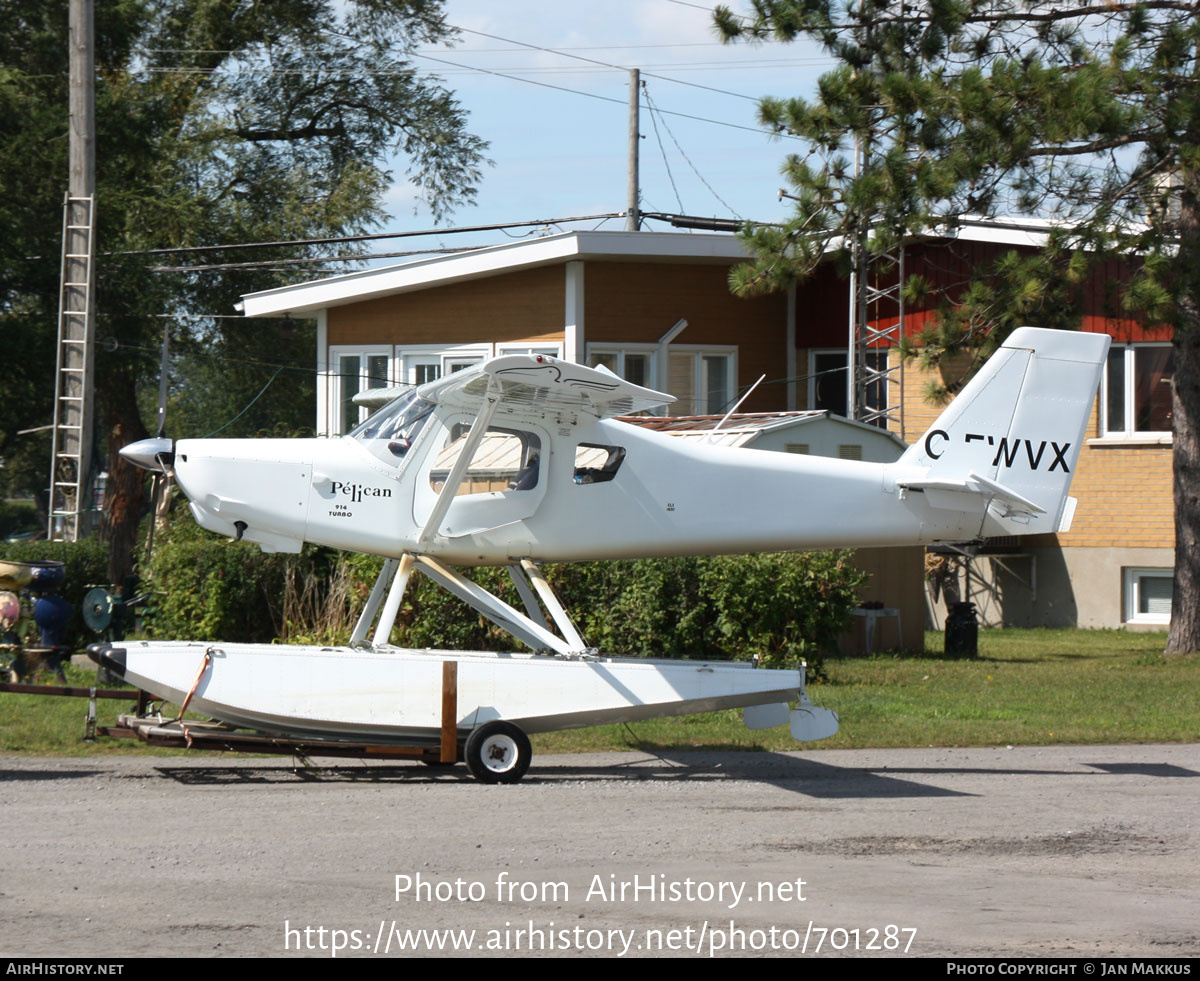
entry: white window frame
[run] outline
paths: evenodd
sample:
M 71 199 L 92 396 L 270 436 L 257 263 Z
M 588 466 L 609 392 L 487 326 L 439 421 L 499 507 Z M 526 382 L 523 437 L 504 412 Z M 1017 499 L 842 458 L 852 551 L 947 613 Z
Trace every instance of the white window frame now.
M 493 345 L 489 343 L 458 345 L 397 345 L 395 349 L 396 375 L 401 384 L 416 384 L 416 365 L 437 363 L 441 377 L 448 373 L 450 364 L 457 361 L 475 363 L 485 361 L 493 356 Z
M 667 348 L 666 378 L 670 378 L 670 357 L 677 355 L 687 355 L 693 358 L 692 383 L 694 393 L 693 404 L 684 411 L 675 411 L 681 407 L 679 402 L 673 403 L 667 407 L 669 415 L 705 415 L 722 414 L 735 404 L 739 395 L 737 388 L 737 359 L 738 349 L 736 345 L 696 345 L 672 343 Z M 706 403 L 708 398 L 706 387 L 707 376 L 704 367 L 705 356 L 726 358 L 725 383 L 727 396 L 722 406 L 710 412 Z
M 1136 419 L 1136 352 L 1141 349 L 1168 349 L 1173 346 L 1168 342 L 1135 342 L 1113 345 L 1109 357 L 1116 351 L 1125 351 L 1122 378 L 1123 392 L 1123 413 L 1126 425 L 1123 429 L 1110 429 L 1108 415 L 1110 382 L 1107 361 L 1103 372 L 1099 405 L 1100 431 L 1103 437 L 1115 440 L 1125 439 L 1132 440 L 1149 438 L 1161 441 L 1172 437 L 1172 430 L 1139 430 L 1132 428 Z
M 592 367 L 594 357 L 598 355 L 615 355 L 617 359 L 616 375 L 626 380 L 625 365 L 625 356 L 629 354 L 649 356 L 647 387 L 654 389 L 657 385 L 658 366 L 657 361 L 658 344 L 637 343 L 621 344 L 601 343 L 587 343 L 586 348 L 586 364 Z
M 360 392 L 368 386 L 368 357 L 383 355 L 388 357 L 388 385 L 409 385 L 417 383 L 416 370 L 418 365 L 437 364 L 441 377 L 448 373 L 451 365 L 456 362 L 478 363 L 499 355 L 522 353 L 545 354 L 560 359 L 562 355 L 562 344 L 553 342 L 515 342 L 477 343 L 454 345 L 437 344 L 421 345 L 332 345 L 327 348 L 327 369 L 324 377 L 325 431 L 327 435 L 341 435 L 342 403 L 341 358 L 360 357 Z M 364 421 L 369 412 L 362 407 L 359 411 L 359 422 Z
M 726 409 L 737 397 L 738 345 L 703 345 L 672 343 L 666 347 L 667 366 L 660 365 L 660 345 L 652 343 L 597 343 L 588 343 L 586 355 L 588 365 L 592 365 L 596 355 L 614 355 L 617 359 L 617 375 L 626 379 L 625 356 L 633 354 L 649 357 L 647 387 L 678 395 L 669 389 L 669 359 L 674 355 L 685 355 L 692 358 L 692 391 L 697 394 L 691 402 L 707 399 L 704 356 L 726 358 Z M 673 415 L 702 415 L 711 414 L 680 396 L 681 401 L 667 406 L 667 413 Z
M 327 419 L 329 435 L 342 435 L 342 410 L 344 398 L 341 365 L 342 357 L 356 357 L 360 358 L 358 391 L 364 391 L 369 387 L 368 366 L 370 356 L 386 356 L 388 360 L 388 373 L 383 385 L 373 387 L 386 387 L 394 384 L 397 377 L 397 367 L 392 345 L 337 345 L 328 347 L 328 384 L 327 389 L 329 398 Z M 369 411 L 363 406 L 358 409 L 358 422 L 365 420 Z
M 1167 625 L 1170 621 L 1170 614 L 1156 614 L 1139 612 L 1141 580 L 1152 577 L 1173 580 L 1173 569 L 1157 567 L 1125 567 L 1123 573 L 1124 623 Z
M 496 357 L 512 354 L 523 354 L 546 355 L 561 360 L 563 359 L 563 344 L 554 342 L 498 342 L 494 345 Z

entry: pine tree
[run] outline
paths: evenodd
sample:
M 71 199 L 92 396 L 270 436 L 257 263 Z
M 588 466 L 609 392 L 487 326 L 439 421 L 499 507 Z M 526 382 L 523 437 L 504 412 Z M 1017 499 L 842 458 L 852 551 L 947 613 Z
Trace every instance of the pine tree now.
M 798 200 L 788 223 L 748 234 L 757 259 L 737 272 L 733 286 L 742 293 L 779 287 L 812 270 L 827 253 L 868 234 L 879 249 L 901 234 L 952 227 L 962 215 L 1031 215 L 1052 218 L 1056 226 L 1042 255 L 1006 255 L 948 304 L 938 325 L 917 340 L 927 361 L 965 352 L 981 362 L 1033 310 L 1050 314 L 1043 326 L 1070 326 L 1072 291 L 1086 278 L 1089 261 L 1122 255 L 1135 270 L 1120 298 L 1128 313 L 1173 326 L 1175 366 L 1173 397 L 1176 564 L 1169 652 L 1200 651 L 1200 3 L 1175 0 L 1048 5 L 1035 0 L 853 0 L 754 0 L 748 17 L 718 6 L 714 21 L 726 40 L 816 39 L 839 64 L 821 78 L 816 99 L 766 99 L 760 106 L 761 121 L 776 132 L 800 136 L 810 149 L 787 159 L 784 170 Z M 905 285 L 911 296 L 927 286 L 917 279 Z

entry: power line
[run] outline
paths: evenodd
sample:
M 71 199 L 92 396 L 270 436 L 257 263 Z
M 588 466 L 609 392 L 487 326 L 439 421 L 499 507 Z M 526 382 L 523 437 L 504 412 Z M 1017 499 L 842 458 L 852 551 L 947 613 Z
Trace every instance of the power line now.
M 554 49 L 517 40 L 474 30 L 458 27 L 460 31 L 533 49 L 613 69 L 627 72 L 630 66 L 620 66 L 577 55 L 568 54 L 560 49 Z M 758 99 L 745 95 L 698 84 L 656 75 L 647 74 L 660 79 L 707 90 L 758 103 Z
M 627 106 L 627 101 L 584 91 L 572 89 L 489 69 L 479 68 L 414 52 L 414 56 L 440 63 L 522 82 L 529 84 L 587 97 L 623 106 Z M 762 129 L 671 110 L 658 110 L 662 113 L 754 133 L 758 135 L 766 135 Z M 800 139 L 786 132 L 773 135 L 786 139 Z
M 628 44 L 561 46 L 558 50 L 566 51 L 583 50 L 605 50 L 650 49 L 709 47 L 722 48 L 727 47 L 721 42 L 678 42 L 655 44 Z M 148 53 L 236 54 L 242 49 L 210 49 L 155 47 L 143 49 Z M 488 53 L 518 50 L 513 48 L 487 48 L 462 47 L 453 49 L 459 52 L 469 53 L 484 52 Z M 320 53 L 313 49 L 296 49 L 304 53 Z M 465 32 L 464 28 L 456 28 Z
M 739 218 L 743 217 L 722 198 L 701 174 L 678 142 L 665 119 L 663 119 L 663 126 L 681 155 L 697 177 L 721 204 Z M 647 88 L 646 93 L 647 101 L 651 108 L 651 116 L 652 120 L 656 109 L 651 101 L 649 93 Z M 680 203 L 681 212 L 683 209 Z
M 620 212 L 548 219 L 539 219 L 513 222 L 408 231 L 376 233 L 322 238 L 164 248 L 144 250 L 131 250 L 101 253 L 106 256 L 127 255 L 166 255 L 208 251 L 307 245 L 319 245 L 409 237 L 491 231 L 507 228 L 541 225 L 552 225 L 621 217 Z
M 708 14 L 712 14 L 712 8 L 695 3 L 689 2 L 686 0 L 666 0 L 669 2 L 703 11 Z M 733 16 L 740 20 L 750 20 L 747 17 L 734 13 Z
M 656 140 L 663 160 L 667 175 L 681 213 L 685 210 L 676 185 L 658 129 L 655 117 L 655 107 L 650 98 L 645 82 L 642 81 L 642 90 L 645 96 L 649 110 L 649 114 Z
M 185 273 L 231 269 L 269 268 L 284 268 L 297 265 L 342 262 L 355 262 L 386 258 L 407 257 L 417 255 L 446 254 L 457 254 L 488 247 L 484 246 L 468 247 L 457 248 L 433 248 L 417 250 L 375 253 L 365 253 L 320 257 L 308 257 L 293 259 L 278 259 L 238 262 L 149 267 L 150 272 L 181 272 Z
M 393 77 L 413 74 L 414 68 L 360 68 L 341 70 L 298 68 L 281 68 L 247 65 L 234 68 L 227 66 L 210 67 L 174 65 L 140 69 L 144 74 L 191 74 L 233 76 L 244 75 L 261 75 L 287 77 L 306 77 L 315 73 L 325 78 L 353 79 L 360 78 Z M 657 74 L 649 69 L 662 68 L 680 72 L 698 71 L 751 70 L 790 68 L 831 61 L 827 59 L 788 58 L 784 59 L 754 59 L 723 61 L 668 62 L 660 64 L 631 65 L 650 77 L 755 102 L 759 101 L 756 97 Z M 553 74 L 594 74 L 629 70 L 620 66 L 597 62 L 594 68 L 550 65 L 508 67 L 503 70 L 522 75 Z M 465 66 L 458 70 L 439 73 L 444 77 L 484 70 L 480 68 Z M 544 51 L 570 57 L 563 51 L 539 47 Z M 423 57 L 419 52 L 413 57 Z
M 233 357 L 196 350 L 171 351 L 171 361 L 194 359 L 234 363 L 240 366 L 285 371 L 295 374 L 314 375 L 320 372 L 309 359 L 303 361 L 287 358 L 278 358 L 273 361 L 263 361 L 245 357 Z M 159 348 L 129 343 L 116 338 L 119 350 L 141 352 L 157 356 L 161 353 Z M 240 317 L 244 322 L 249 326 L 250 318 Z

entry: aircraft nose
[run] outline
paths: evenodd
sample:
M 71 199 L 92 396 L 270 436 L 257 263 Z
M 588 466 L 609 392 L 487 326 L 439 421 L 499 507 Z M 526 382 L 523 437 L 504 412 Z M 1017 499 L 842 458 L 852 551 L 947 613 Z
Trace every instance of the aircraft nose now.
M 171 439 L 164 437 L 155 437 L 141 440 L 122 447 L 119 452 L 122 457 L 141 468 L 161 473 L 174 462 L 174 445 Z

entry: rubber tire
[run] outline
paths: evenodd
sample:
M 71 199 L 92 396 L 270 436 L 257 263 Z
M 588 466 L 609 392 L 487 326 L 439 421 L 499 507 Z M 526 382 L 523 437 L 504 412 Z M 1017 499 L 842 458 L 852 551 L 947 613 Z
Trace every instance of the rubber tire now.
M 501 783 L 516 783 L 524 776 L 531 762 L 532 752 L 528 736 L 512 722 L 492 721 L 477 727 L 467 739 L 465 749 L 465 761 L 472 775 L 481 782 L 490 784 Z

